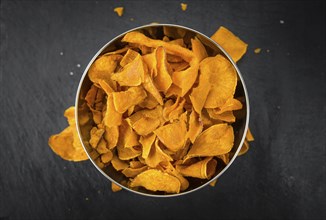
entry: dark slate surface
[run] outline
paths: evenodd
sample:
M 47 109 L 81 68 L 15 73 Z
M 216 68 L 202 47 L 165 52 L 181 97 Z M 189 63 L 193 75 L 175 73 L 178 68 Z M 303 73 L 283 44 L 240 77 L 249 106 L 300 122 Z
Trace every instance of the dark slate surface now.
M 0 97 L 1 108 L 0 119 L 0 219 L 132 219 L 145 218 L 170 219 L 180 217 L 191 219 L 326 219 L 325 206 L 325 166 L 326 126 L 325 27 L 325 2 L 311 1 L 188 1 L 188 11 L 182 12 L 178 1 L 76 1 L 72 2 L 48 1 L 9 1 L 1 0 L 0 7 L 1 42 Z M 166 199 L 147 198 L 124 191 L 112 194 L 109 182 L 99 174 L 89 161 L 78 163 L 67 162 L 55 155 L 47 145 L 48 137 L 52 134 L 60 132 L 67 124 L 63 116 L 64 109 L 74 104 L 74 98 L 81 75 L 88 62 L 98 49 L 113 37 L 131 28 L 152 22 L 185 24 L 210 36 L 221 25 L 225 25 L 249 44 L 248 52 L 238 65 L 242 72 L 250 94 L 251 116 L 250 126 L 256 138 L 248 154 L 239 158 L 221 178 L 215 188 L 207 187 L 190 195 Z M 125 14 L 119 18 L 112 10 L 117 6 L 125 6 Z M 258 47 L 262 48 L 261 54 L 254 54 L 253 50 Z

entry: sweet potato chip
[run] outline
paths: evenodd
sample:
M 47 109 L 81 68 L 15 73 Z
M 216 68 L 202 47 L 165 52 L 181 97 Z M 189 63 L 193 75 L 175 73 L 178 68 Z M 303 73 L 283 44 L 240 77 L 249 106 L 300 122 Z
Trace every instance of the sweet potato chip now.
M 126 53 L 123 57 L 120 62 L 120 66 L 124 67 L 128 64 L 135 60 L 139 55 L 139 53 L 131 49 L 128 49 Z
M 63 159 L 73 161 L 80 161 L 87 160 L 88 158 L 79 140 L 79 139 L 75 125 L 75 117 L 74 113 L 75 109 L 74 107 L 71 107 L 66 110 L 64 114 L 68 121 L 69 125 L 69 127 L 65 128 L 61 133 L 54 135 L 52 135 L 49 139 L 48 143 L 52 150 Z
M 162 97 L 156 87 L 155 87 L 152 79 L 148 72 L 148 69 L 145 63 L 144 64 L 145 67 L 144 72 L 144 81 L 143 86 L 145 90 L 149 93 L 153 95 L 153 96 L 157 101 L 160 105 L 163 105 L 163 101 Z
M 105 80 L 115 91 L 116 89 L 116 83 L 111 80 L 111 77 L 115 70 L 118 64 L 118 63 L 122 58 L 122 56 L 118 54 L 114 55 L 107 55 L 99 57 L 91 66 L 88 71 L 88 76 L 90 80 L 96 84 L 98 84 L 100 79 L 101 80 Z
M 209 57 L 203 60 L 201 64 L 201 71 L 205 71 L 210 72 L 210 83 L 212 86 L 208 94 L 204 107 L 207 108 L 215 108 L 220 107 L 225 104 L 227 100 L 233 97 L 237 83 L 237 75 L 233 66 L 227 59 L 220 55 L 213 57 Z
M 211 36 L 213 40 L 223 47 L 228 54 L 230 55 L 234 62 L 236 62 L 241 59 L 242 56 L 246 53 L 248 45 L 236 36 L 230 31 L 226 28 L 222 26 Z
M 125 169 L 129 167 L 128 163 L 119 159 L 119 157 L 115 154 L 114 154 L 112 159 L 111 162 L 112 165 L 115 170 L 120 171 Z
M 148 156 L 151 150 L 151 148 L 156 138 L 156 136 L 153 132 L 152 134 L 150 134 L 146 136 L 141 136 L 139 141 L 142 146 L 142 158 L 146 159 Z
M 193 145 L 184 159 L 188 159 L 193 157 L 214 156 L 225 154 L 231 151 L 233 145 L 234 137 L 233 130 L 232 126 L 225 124 L 218 124 L 212 126 L 205 130 L 198 136 Z
M 147 95 L 143 88 L 140 86 L 136 87 L 130 87 L 127 91 L 117 92 L 112 93 L 114 106 L 116 111 L 120 113 L 124 113 L 126 111 L 132 106 L 136 105 L 140 103 L 145 99 Z
M 121 125 L 119 127 L 119 139 L 117 145 L 118 147 L 123 148 L 131 148 L 134 146 L 140 145 L 139 144 L 138 139 L 139 138 L 138 136 L 130 126 L 126 120 L 123 120 Z
M 172 162 L 161 162 L 160 164 L 162 168 L 162 171 L 174 176 L 179 180 L 181 184 L 180 189 L 182 191 L 186 190 L 189 186 L 189 181 L 179 173 L 171 163 Z
M 227 122 L 235 122 L 236 119 L 232 111 L 227 111 L 220 114 L 216 114 L 214 110 L 215 109 L 207 109 L 207 111 L 209 115 L 211 118 Z
M 183 176 L 187 176 L 192 177 L 203 179 L 210 179 L 214 174 L 216 169 L 217 161 L 211 157 L 206 157 L 205 159 L 193 164 L 188 166 L 186 165 L 176 165 L 176 170 L 180 172 Z
M 144 167 L 134 168 L 129 167 L 123 170 L 122 173 L 127 177 L 131 177 L 131 178 L 135 177 L 139 174 L 143 172 L 149 168 L 146 166 L 142 166 Z
M 105 126 L 110 127 L 118 126 L 121 124 L 122 118 L 122 114 L 117 111 L 114 105 L 113 95 L 112 95 L 113 93 L 107 95 L 107 106 L 104 118 L 104 122 Z
M 189 122 L 189 129 L 187 135 L 187 136 L 193 144 L 198 135 L 202 132 L 203 128 L 203 124 L 197 112 L 193 109 L 190 115 Z
M 157 139 L 156 138 L 154 146 L 152 146 L 148 155 L 146 159 L 145 158 L 145 163 L 150 167 L 154 168 L 158 166 L 156 165 L 159 165 L 159 163 L 169 161 L 173 161 L 173 159 L 169 155 L 162 151 L 161 147 L 159 145 L 159 140 Z
M 204 46 L 198 38 L 193 38 L 195 39 L 191 39 L 191 41 L 192 49 L 199 62 L 206 58 L 207 57 L 208 57 L 207 51 L 206 50 Z
M 136 56 L 132 61 L 126 64 L 120 72 L 114 73 L 111 77 L 111 79 L 117 82 L 121 86 L 137 86 L 141 84 L 144 80 L 144 70 L 141 56 L 137 53 L 137 55 L 130 55 L 132 56 Z M 128 62 L 125 60 L 128 59 L 132 59 L 130 58 L 126 58 L 127 59 L 120 61 Z
M 180 149 L 184 146 L 186 139 L 187 130 L 186 125 L 186 120 L 181 119 L 182 117 L 181 115 L 180 120 L 179 120 L 170 124 L 165 125 L 155 130 L 154 132 L 163 144 L 170 150 L 174 152 L 178 151 Z
M 122 16 L 124 11 L 124 7 L 117 7 L 115 9 L 114 7 L 114 12 L 116 12 L 120 18 Z
M 96 148 L 99 142 L 102 137 L 102 134 L 103 136 L 105 130 L 103 129 L 98 129 L 97 127 L 93 127 L 90 132 L 90 142 L 89 140 L 90 145 L 94 148 Z
M 112 160 L 113 156 L 112 150 L 111 152 L 109 149 L 109 151 L 101 155 L 101 161 L 104 163 L 108 163 Z
M 122 190 L 122 188 L 118 185 L 112 182 L 111 183 L 111 189 L 113 192 L 117 192 Z
M 104 132 L 103 136 L 107 143 L 107 147 L 110 149 L 112 149 L 117 145 L 119 137 L 119 127 L 117 126 L 107 127 L 106 125 L 105 130 L 105 134 Z
M 173 72 L 172 76 L 172 80 L 174 84 L 180 88 L 181 88 L 181 96 L 184 96 L 191 88 L 196 80 L 198 73 L 199 63 L 197 59 L 198 58 L 193 58 L 190 63 L 190 67 L 182 71 L 174 72 Z
M 162 47 L 158 47 L 156 50 L 157 70 L 157 74 L 154 78 L 154 84 L 155 84 L 157 89 L 160 91 L 166 92 L 172 83 L 172 80 L 170 75 L 172 70 L 169 68 L 166 57 L 165 49 Z
M 169 174 L 156 169 L 150 169 L 143 172 L 138 175 L 131 181 L 130 186 L 131 187 L 135 187 L 140 186 L 152 191 L 163 191 L 169 193 L 178 193 L 180 192 L 181 184 L 179 180 L 175 177 Z

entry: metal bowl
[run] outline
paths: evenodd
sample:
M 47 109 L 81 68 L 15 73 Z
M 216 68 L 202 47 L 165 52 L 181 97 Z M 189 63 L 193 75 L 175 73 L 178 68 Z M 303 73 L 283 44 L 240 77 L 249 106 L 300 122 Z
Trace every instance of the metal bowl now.
M 92 163 L 98 170 L 101 173 L 112 182 L 131 192 L 145 196 L 162 197 L 168 197 L 184 195 L 195 191 L 204 187 L 214 180 L 220 177 L 231 165 L 237 156 L 244 141 L 246 132 L 247 132 L 249 120 L 249 102 L 246 87 L 242 76 L 238 68 L 231 58 L 222 47 L 205 35 L 195 30 L 183 26 L 171 24 L 152 24 L 135 28 L 119 35 L 106 44 L 96 53 L 87 66 L 81 78 L 76 95 L 76 113 L 75 111 L 77 127 L 80 140 Z M 161 192 L 154 192 L 144 189 L 138 189 L 136 190 L 128 188 L 127 184 L 128 180 L 122 173 L 115 170 L 112 165 L 102 168 L 97 166 L 91 153 L 92 147 L 88 144 L 90 130 L 93 126 L 93 122 L 85 123 L 81 121 L 83 114 L 88 114 L 88 111 L 85 111 L 85 102 L 84 98 L 92 83 L 89 79 L 87 74 L 90 67 L 97 57 L 105 53 L 119 49 L 125 45 L 121 41 L 125 34 L 132 31 L 139 31 L 147 35 L 155 33 L 158 39 L 162 39 L 163 35 L 163 27 L 168 27 L 175 30 L 176 32 L 180 29 L 186 32 L 186 40 L 195 37 L 199 38 L 206 48 L 209 56 L 213 56 L 217 54 L 221 54 L 231 62 L 237 73 L 238 77 L 238 81 L 235 94 L 235 97 L 242 97 L 243 107 L 241 111 L 237 111 L 237 118 L 236 122 L 232 124 L 234 129 L 234 145 L 231 151 L 231 156 L 230 161 L 226 166 L 222 161 L 218 161 L 218 164 L 216 172 L 210 180 L 205 180 L 194 178 L 188 178 L 189 182 L 189 186 L 187 190 L 177 194 L 168 194 Z

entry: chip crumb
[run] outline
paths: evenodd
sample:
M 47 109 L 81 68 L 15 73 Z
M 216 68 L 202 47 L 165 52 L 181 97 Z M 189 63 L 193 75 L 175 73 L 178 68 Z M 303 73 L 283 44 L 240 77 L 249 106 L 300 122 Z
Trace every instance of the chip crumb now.
M 72 72 L 68 73 L 72 76 L 74 73 Z
M 187 5 L 188 4 L 184 3 L 179 4 L 181 5 L 181 9 L 184 11 L 188 10 L 187 9 Z
M 284 20 L 280 20 L 280 24 L 284 24 Z
M 90 199 L 87 197 L 84 199 L 87 201 Z
M 122 16 L 124 11 L 124 7 L 117 7 L 115 9 L 114 7 L 114 12 L 116 12 L 120 18 Z
M 268 49 L 265 51 L 268 53 L 271 51 Z
M 254 50 L 254 54 L 255 53 L 257 54 L 261 52 L 261 48 L 257 48 Z
M 134 18 L 130 18 L 130 21 L 134 21 Z
M 79 64 L 75 65 L 79 68 L 82 66 Z
M 63 52 L 60 52 L 60 55 L 63 56 Z

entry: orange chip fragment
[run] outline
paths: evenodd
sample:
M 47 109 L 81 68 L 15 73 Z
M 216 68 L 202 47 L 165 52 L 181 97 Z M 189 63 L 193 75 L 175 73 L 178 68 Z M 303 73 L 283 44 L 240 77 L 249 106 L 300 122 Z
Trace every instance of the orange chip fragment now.
M 115 11 L 120 18 L 122 16 L 124 11 L 124 7 L 116 7 L 115 9 L 114 7 L 114 13 Z
M 187 4 L 183 3 L 180 4 L 181 6 L 182 11 L 186 11 L 187 8 Z
M 226 28 L 222 26 L 211 36 L 213 40 L 223 47 L 224 50 L 230 55 L 234 62 L 236 62 L 241 59 L 242 56 L 246 53 L 248 45 Z
M 111 183 L 111 189 L 113 192 L 117 192 L 122 190 L 122 188 L 118 185 L 112 182 Z
M 181 184 L 178 178 L 174 177 L 174 176 L 156 169 L 150 169 L 143 172 L 138 175 L 131 181 L 130 186 L 133 187 L 141 186 L 149 190 L 154 191 L 163 191 L 169 193 L 178 193 L 180 192 Z

